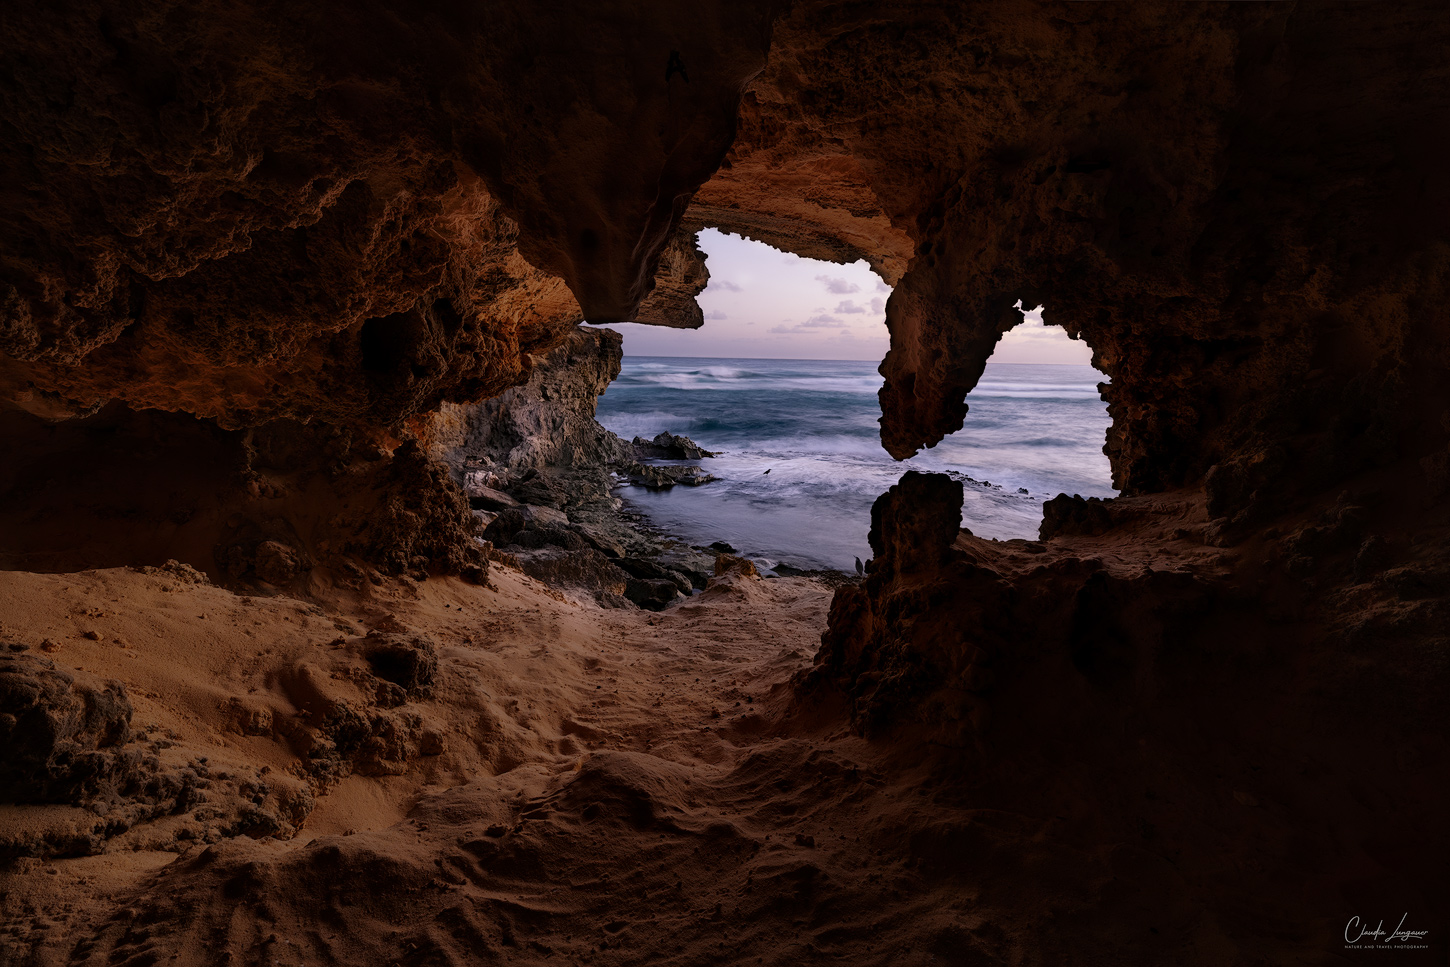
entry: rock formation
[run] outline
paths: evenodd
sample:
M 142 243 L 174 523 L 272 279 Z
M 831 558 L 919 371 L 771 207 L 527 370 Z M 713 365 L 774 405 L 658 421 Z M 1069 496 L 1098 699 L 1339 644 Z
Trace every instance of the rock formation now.
M 1053 503 L 1040 541 L 999 545 L 958 533 L 951 483 L 908 477 L 877 506 L 867 581 L 841 591 L 799 714 L 846 706 L 857 730 L 907 749 L 935 742 L 957 751 L 974 807 L 1036 818 L 1012 839 L 1102 858 L 1059 892 L 1077 905 L 1012 927 L 1061 953 L 1077 928 L 1102 939 L 1113 962 L 1324 960 L 1338 919 L 1376 904 L 1443 911 L 1445 719 L 1450 376 L 1450 186 L 1441 174 L 1450 132 L 1449 20 L 1437 3 L 1171 5 L 659 2 L 572 10 L 499 4 L 147 6 L 16 1 L 0 10 L 0 429 L 4 567 L 54 571 L 178 560 L 236 584 L 277 589 L 483 570 L 476 521 L 439 455 L 469 429 L 457 410 L 527 381 L 534 357 L 568 341 L 579 320 L 700 324 L 690 298 L 708 278 L 688 232 L 705 225 L 741 232 L 806 256 L 867 260 L 891 283 L 881 440 L 902 458 L 971 423 L 965 400 L 1021 300 L 1092 347 L 1113 421 L 1106 443 L 1119 500 Z M 337 713 L 337 746 L 408 734 L 402 719 Z M 497 441 L 542 467 L 563 455 L 563 425 Z M 1088 926 L 1130 911 L 1158 940 L 1109 939 Z M 988 960 L 1030 957 L 992 940 L 964 929 L 960 941 Z M 967 833 L 942 843 L 994 851 Z
M 694 466 L 643 464 L 648 459 L 697 459 L 713 455 L 687 438 L 663 432 L 652 441 L 625 442 L 594 420 L 598 399 L 622 369 L 622 336 L 610 329 L 578 328 L 556 349 L 534 359 L 528 382 L 478 404 L 447 404 L 419 431 L 435 454 L 451 467 L 485 528 L 481 536 L 532 576 L 551 585 L 572 588 L 610 606 L 624 606 L 628 602 L 658 610 L 706 585 L 711 558 L 676 541 L 644 532 L 619 514 L 622 502 L 613 492 L 621 477 L 653 489 L 706 483 L 717 479 Z

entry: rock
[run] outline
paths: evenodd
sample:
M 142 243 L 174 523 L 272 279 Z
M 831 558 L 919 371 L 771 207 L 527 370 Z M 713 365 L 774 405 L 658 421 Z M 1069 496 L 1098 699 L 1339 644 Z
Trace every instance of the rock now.
M 537 549 L 549 546 L 558 547 L 568 550 L 580 550 L 593 546 L 584 537 L 571 529 L 532 523 L 513 536 L 510 547 L 526 549 Z
M 563 507 L 568 499 L 568 495 L 549 474 L 536 470 L 530 470 L 527 474 L 511 487 L 512 494 L 520 501 L 527 504 L 557 509 Z
M 480 403 L 463 405 L 445 404 L 429 425 L 428 434 L 432 447 L 462 478 L 476 477 L 486 486 L 504 490 L 503 479 L 532 470 L 547 470 L 553 475 L 574 467 L 606 466 L 633 460 L 632 449 L 593 419 L 598 399 L 621 370 L 622 336 L 612 330 L 581 326 L 568 331 L 561 344 L 547 353 L 532 358 L 532 371 L 526 383 Z M 483 469 L 472 469 L 469 465 L 482 463 Z
M 725 541 L 715 541 L 708 545 L 708 548 L 713 550 L 721 554 L 737 554 L 739 553 L 737 548 Z
M 611 558 L 620 558 L 626 554 L 626 550 L 622 543 L 607 533 L 601 528 L 585 524 L 575 523 L 573 528 L 588 544 Z
M 277 541 L 262 541 L 256 548 L 253 567 L 256 575 L 259 579 L 275 586 L 282 587 L 289 584 L 301 574 L 310 568 L 295 548 Z
M 27 654 L 0 653 L 0 802 L 72 802 L 106 784 L 122 781 L 135 764 L 118 751 L 131 737 L 132 707 L 124 687 L 116 682 L 100 683 L 62 669 L 48 659 Z
M 654 561 L 637 558 L 620 558 L 613 563 L 635 578 L 654 580 L 667 580 L 674 584 L 681 593 L 688 595 L 694 589 L 694 582 L 687 576 L 679 571 L 664 566 Z
M 465 485 L 464 490 L 472 508 L 493 511 L 500 511 L 519 506 L 519 501 L 508 494 L 469 480 Z
M 1060 534 L 1083 535 L 1099 535 L 1108 531 L 1113 525 L 1109 512 L 1110 501 L 1104 501 L 1097 497 L 1085 499 L 1077 495 L 1061 494 L 1043 503 L 1043 520 L 1039 528 L 1039 540 L 1048 540 Z
M 530 525 L 538 525 L 547 527 L 564 528 L 569 526 L 569 519 L 567 514 L 551 506 L 544 506 L 528 505 L 520 508 L 524 518 Z
M 715 476 L 707 473 L 698 467 L 665 465 L 661 466 L 643 465 L 635 465 L 630 471 L 630 478 L 633 483 L 652 489 L 664 489 L 680 484 L 691 486 L 698 486 L 717 480 Z
M 721 577 L 732 574 L 748 577 L 759 577 L 759 572 L 753 562 L 745 558 L 722 553 L 718 555 L 715 562 L 714 571 L 716 577 Z
M 528 525 L 529 520 L 521 509 L 516 508 L 501 512 L 486 526 L 481 535 L 483 539 L 499 547 L 511 544 L 516 535 Z
M 400 687 L 413 697 L 425 694 L 434 681 L 438 668 L 437 647 L 427 636 L 372 632 L 365 639 L 363 654 L 377 676 Z
M 631 577 L 613 564 L 611 560 L 595 549 L 567 550 L 555 547 L 545 547 L 537 550 L 520 550 L 515 552 L 515 557 L 525 574 L 553 587 L 577 588 L 597 597 L 622 596 Z
M 627 582 L 623 593 L 627 599 L 645 609 L 658 611 L 667 607 L 679 597 L 681 592 L 676 582 L 668 579 L 631 578 Z
M 639 459 L 695 460 L 717 456 L 717 453 L 706 450 L 687 437 L 674 435 L 666 431 L 659 434 L 651 441 L 636 436 L 632 442 L 636 454 Z

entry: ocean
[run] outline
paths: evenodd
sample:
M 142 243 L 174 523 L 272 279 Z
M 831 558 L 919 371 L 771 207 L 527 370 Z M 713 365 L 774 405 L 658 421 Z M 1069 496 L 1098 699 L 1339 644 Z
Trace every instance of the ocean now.
M 721 479 L 703 486 L 654 491 L 631 485 L 618 493 L 663 530 L 701 545 L 722 539 L 764 564 L 853 571 L 855 558 L 869 559 L 870 505 L 908 469 L 955 473 L 964 483 L 963 525 L 979 536 L 1001 539 L 1037 537 L 1042 502 L 1060 493 L 1114 496 L 1103 442 L 1109 419 L 1096 385 L 1107 378 L 1090 366 L 991 364 L 970 396 L 965 428 L 910 460 L 897 463 L 880 447 L 877 392 L 882 383 L 874 362 L 627 356 L 620 376 L 600 399 L 597 419 L 624 439 L 671 431 L 721 454 L 698 464 Z

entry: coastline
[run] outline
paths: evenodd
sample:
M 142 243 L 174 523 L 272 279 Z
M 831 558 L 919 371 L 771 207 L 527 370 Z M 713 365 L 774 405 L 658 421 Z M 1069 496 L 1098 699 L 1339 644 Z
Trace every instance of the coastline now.
M 729 570 L 743 552 L 762 577 L 808 577 L 831 589 L 858 578 L 837 570 L 796 566 L 734 548 L 720 538 L 709 544 L 690 540 L 653 521 L 630 495 L 637 488 L 656 490 L 679 486 L 709 486 L 716 478 L 701 466 L 716 455 L 690 439 L 665 432 L 650 440 L 625 441 L 595 421 L 596 401 L 621 371 L 622 338 L 613 330 L 579 327 L 560 348 L 536 359 L 529 381 L 495 399 L 469 407 L 445 407 L 430 434 L 435 455 L 448 465 L 469 501 L 491 560 L 514 567 L 566 594 L 585 597 L 607 607 L 638 606 L 657 611 L 702 592 L 712 578 Z

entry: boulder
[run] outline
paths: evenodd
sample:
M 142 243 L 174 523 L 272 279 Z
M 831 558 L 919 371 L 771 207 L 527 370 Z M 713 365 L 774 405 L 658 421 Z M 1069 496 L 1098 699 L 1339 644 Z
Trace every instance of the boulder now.
M 648 580 L 668 580 L 682 593 L 688 595 L 694 589 L 694 583 L 689 577 L 677 570 L 663 566 L 659 563 L 647 559 L 626 557 L 618 560 L 614 563 L 633 577 Z
M 673 603 L 680 595 L 679 587 L 674 581 L 665 579 L 629 578 L 623 593 L 627 599 L 645 609 L 659 611 Z
M 635 437 L 632 444 L 639 459 L 659 459 L 692 460 L 714 457 L 719 453 L 706 450 L 687 437 L 670 433 L 666 431 L 659 434 L 651 440 Z
M 118 771 L 115 750 L 130 740 L 133 709 L 124 687 L 116 682 L 92 682 L 62 669 L 51 661 L 34 655 L 0 653 L 0 802 L 73 802 Z
M 473 481 L 475 475 L 470 474 L 464 489 L 472 508 L 493 511 L 500 511 L 520 506 L 519 501 L 506 493 Z
M 678 484 L 697 486 L 716 481 L 717 477 L 704 471 L 700 467 L 690 466 L 663 466 L 635 465 L 630 472 L 631 482 L 652 489 L 665 489 Z
M 436 677 L 438 665 L 437 649 L 433 641 L 425 636 L 374 632 L 368 635 L 364 647 L 364 655 L 375 675 L 403 689 L 410 695 L 417 696 L 425 693 Z

